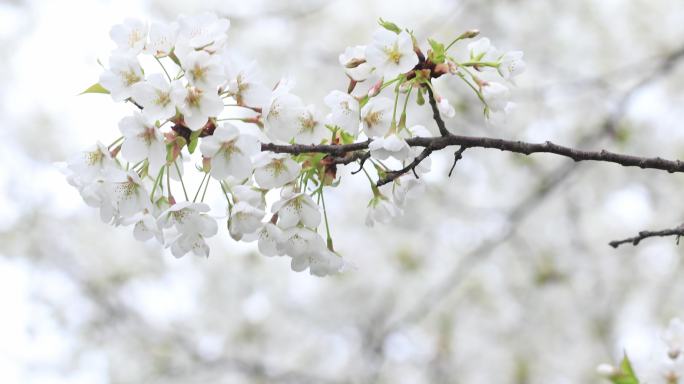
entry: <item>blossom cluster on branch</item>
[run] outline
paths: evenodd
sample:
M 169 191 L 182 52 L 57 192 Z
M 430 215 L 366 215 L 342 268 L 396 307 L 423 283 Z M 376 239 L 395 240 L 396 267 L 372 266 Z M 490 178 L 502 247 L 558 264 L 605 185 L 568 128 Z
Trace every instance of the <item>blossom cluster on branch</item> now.
M 418 176 L 430 171 L 430 146 L 423 149 L 410 146 L 407 140 L 432 136 L 423 125 L 407 126 L 407 108 L 411 100 L 422 106 L 428 98 L 443 137 L 448 135 L 441 117 L 452 118 L 456 113 L 452 105 L 434 89 L 431 80 L 447 74 L 459 78 L 482 101 L 485 117 L 492 118 L 510 109 L 508 83 L 525 69 L 521 51 L 501 53 L 485 37 L 468 44 L 468 56 L 457 60 L 449 50 L 460 41 L 475 38 L 480 32 L 467 30 L 447 44 L 428 39 L 429 48 L 424 51 L 412 32 L 381 19 L 368 45 L 348 47 L 338 58 L 349 81 L 348 90 L 332 90 L 324 99 L 325 111 L 294 94 L 294 81 L 284 78 L 271 87 L 262 82 L 256 62 L 242 60 L 227 42 L 230 22 L 210 13 L 182 17 L 171 23 L 150 23 L 129 19 L 111 29 L 110 36 L 117 46 L 98 82 L 83 93 L 107 93 L 116 102 L 129 102 L 135 109 L 119 123 L 121 137 L 108 145 L 98 143 L 67 161 L 68 181 L 77 188 L 87 204 L 100 209 L 102 220 L 115 225 L 131 225 L 137 240 L 155 239 L 169 248 L 176 258 L 188 253 L 209 256 L 206 239 L 218 233 L 217 220 L 226 220 L 230 236 L 236 240 L 257 241 L 260 252 L 267 256 L 288 255 L 293 269 L 323 276 L 343 271 L 345 264 L 334 248 L 325 205 L 324 188 L 338 185 L 337 165 L 355 163 L 368 179 L 372 193 L 365 223 L 385 222 L 400 214 L 408 193 L 419 185 Z M 210 184 L 226 198 L 226 217 L 210 216 L 211 207 L 203 202 Z M 326 145 L 330 148 L 348 148 L 355 143 L 362 144 L 366 152 L 342 151 L 278 151 L 273 148 L 302 145 Z M 203 176 L 199 186 L 192 191 L 183 178 L 187 172 L 198 172 Z M 280 197 L 267 207 L 265 196 L 271 190 Z M 392 170 L 391 164 L 400 164 L 400 170 Z M 372 173 L 381 180 L 374 183 Z

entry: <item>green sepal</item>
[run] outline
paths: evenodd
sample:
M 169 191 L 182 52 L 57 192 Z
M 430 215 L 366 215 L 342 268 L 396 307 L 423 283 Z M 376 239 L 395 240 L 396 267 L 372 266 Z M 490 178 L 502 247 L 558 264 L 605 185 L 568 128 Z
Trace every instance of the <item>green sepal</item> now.
M 425 99 L 423 95 L 423 91 L 424 92 L 422 88 L 419 88 L 419 90 L 417 93 L 417 101 L 416 99 L 417 104 L 421 106 L 425 104 Z

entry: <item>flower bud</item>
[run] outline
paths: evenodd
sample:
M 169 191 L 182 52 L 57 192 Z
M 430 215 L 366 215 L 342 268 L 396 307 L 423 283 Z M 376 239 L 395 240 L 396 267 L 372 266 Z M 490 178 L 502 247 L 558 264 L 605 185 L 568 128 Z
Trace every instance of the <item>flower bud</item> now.
M 466 31 L 459 36 L 458 39 L 466 39 L 473 38 L 479 35 L 480 33 L 480 31 L 476 29 L 472 29 L 474 30 L 470 30 Z

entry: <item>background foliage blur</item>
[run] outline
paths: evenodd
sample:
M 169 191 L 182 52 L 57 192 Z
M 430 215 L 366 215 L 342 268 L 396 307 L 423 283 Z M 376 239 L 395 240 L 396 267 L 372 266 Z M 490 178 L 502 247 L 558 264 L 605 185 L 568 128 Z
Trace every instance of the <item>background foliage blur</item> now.
M 0 380 L 5 383 L 348 383 L 597 383 L 596 364 L 614 360 L 627 348 L 638 368 L 649 362 L 660 331 L 672 316 L 684 316 L 681 252 L 672 239 L 656 239 L 614 250 L 606 243 L 646 228 L 674 227 L 683 221 L 682 176 L 602 164 L 576 164 L 548 155 L 525 157 L 494 151 L 468 150 L 451 178 L 446 178 L 452 154 L 436 154 L 426 190 L 392 226 L 364 227 L 365 205 L 371 195 L 365 180 L 341 170 L 342 186 L 327 195 L 336 247 L 357 269 L 337 277 L 323 279 L 291 272 L 285 259 L 268 259 L 231 240 L 226 231 L 212 239 L 212 257 L 175 259 L 160 247 L 135 242 L 128 228 L 113 228 L 100 222 L 96 211 L 87 207 L 53 164 L 97 140 L 114 140 L 117 122 L 131 108 L 100 95 L 74 96 L 99 77 L 98 58 L 105 59 L 113 45 L 108 38 L 109 27 L 127 17 L 165 20 L 208 9 L 231 19 L 230 45 L 259 62 L 270 84 L 287 74 L 297 79 L 296 94 L 320 106 L 327 91 L 347 87 L 336 56 L 348 46 L 367 43 L 379 16 L 414 30 L 419 38 L 435 37 L 446 41 L 467 29 L 478 28 L 502 50 L 523 49 L 528 68 L 513 92 L 517 107 L 503 126 L 485 125 L 479 103 L 456 79 L 439 79 L 435 85 L 461 113 L 447 124 L 453 132 L 559 143 L 593 149 L 603 148 L 640 155 L 684 158 L 684 58 L 684 8 L 679 0 L 473 1 L 346 1 L 300 0 L 296 1 L 76 0 L 5 0 L 0 3 L 0 206 L 0 341 Z M 409 119 L 435 130 L 426 107 L 415 109 Z

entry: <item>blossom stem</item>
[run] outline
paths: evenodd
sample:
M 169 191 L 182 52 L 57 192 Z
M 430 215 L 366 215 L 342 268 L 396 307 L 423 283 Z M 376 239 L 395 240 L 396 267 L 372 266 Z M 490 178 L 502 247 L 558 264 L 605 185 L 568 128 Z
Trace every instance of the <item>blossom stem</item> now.
M 209 178 L 206 183 L 205 186 L 201 199 L 201 202 L 204 202 L 205 197 L 207 192 L 208 186 L 211 179 L 212 178 Z
M 228 205 L 229 216 L 231 213 L 232 215 L 232 204 L 228 195 L 228 192 L 225 186 L 223 181 L 220 181 L 220 185 L 224 195 L 227 201 Z
M 498 62 L 486 62 L 472 61 L 468 61 L 470 62 L 458 63 L 457 64 L 458 66 L 469 67 L 492 67 L 496 68 L 500 66 Z
M 158 57 L 154 56 L 156 61 L 158 62 L 166 76 L 169 82 L 172 82 L 172 78 L 171 77 L 167 71 L 165 67 L 161 61 Z
M 199 193 L 201 190 L 202 186 L 204 183 L 207 177 L 208 173 L 205 172 L 202 180 L 199 186 L 193 199 L 193 202 L 195 202 L 199 195 Z
M 188 195 L 184 183 L 182 174 L 176 160 L 174 160 L 174 165 L 178 173 L 182 188 L 186 201 L 189 201 Z
M 403 77 L 399 76 L 398 77 L 385 83 L 381 86 L 380 91 L 384 90 L 385 88 L 394 83 L 398 81 Z
M 398 103 L 399 95 L 399 88 L 402 84 L 403 82 L 401 81 L 399 82 L 398 82 L 395 88 L 395 98 L 394 103 L 392 120 L 391 124 L 390 133 L 396 133 L 396 128 L 397 124 L 396 119 L 396 115 Z
M 413 84 L 411 84 L 408 90 L 405 100 L 400 118 L 399 125 L 399 130 L 406 129 L 406 114 L 408 102 L 410 98 L 411 93 L 413 89 Z
M 167 187 L 167 197 L 170 201 L 172 198 L 172 196 L 170 184 L 170 171 L 168 163 L 166 167 L 167 169 L 166 175 Z
M 154 201 L 154 194 L 157 188 L 160 183 L 164 173 L 165 167 L 161 167 L 161 168 L 157 177 L 154 182 L 153 188 L 150 195 L 150 199 L 153 203 Z
M 324 196 L 324 189 L 322 185 L 319 190 L 319 194 L 321 201 L 323 209 L 323 213 L 326 231 L 327 241 L 327 246 L 330 251 L 334 251 L 332 238 L 329 226 L 329 222 L 328 219 L 326 206 Z

